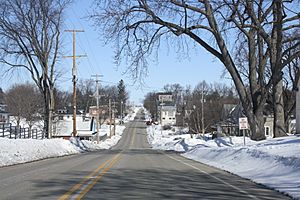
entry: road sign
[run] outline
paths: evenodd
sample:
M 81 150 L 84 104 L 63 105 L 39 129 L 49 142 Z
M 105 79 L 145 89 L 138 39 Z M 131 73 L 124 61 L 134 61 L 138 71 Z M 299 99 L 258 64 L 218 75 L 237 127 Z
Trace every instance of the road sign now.
M 239 118 L 239 128 L 240 130 L 244 130 L 248 129 L 248 121 L 246 117 L 242 117 L 244 118 Z

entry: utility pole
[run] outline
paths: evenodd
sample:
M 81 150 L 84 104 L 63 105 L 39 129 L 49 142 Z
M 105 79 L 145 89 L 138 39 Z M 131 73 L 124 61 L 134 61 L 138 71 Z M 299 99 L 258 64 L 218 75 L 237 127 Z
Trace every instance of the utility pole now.
M 76 83 L 77 79 L 76 77 L 77 73 L 76 62 L 76 58 L 82 57 L 86 57 L 86 55 L 75 55 L 76 53 L 76 32 L 84 32 L 84 30 L 65 30 L 65 32 L 72 32 L 73 34 L 73 55 L 71 56 L 65 56 L 65 58 L 72 58 L 73 60 L 72 74 L 73 88 L 73 133 L 72 131 L 74 138 L 77 134 L 76 123 L 76 111 L 77 113 L 76 104 Z
M 95 77 L 96 87 L 96 110 L 97 108 L 96 120 L 97 136 L 96 135 L 97 139 L 97 144 L 99 144 L 99 85 L 98 87 L 99 79 L 97 79 L 104 76 L 100 75 L 96 74 L 97 75 L 92 75 L 92 77 Z
M 115 135 L 116 128 L 115 117 L 115 106 L 116 102 L 114 101 L 112 102 L 110 98 L 109 101 L 109 110 L 110 124 L 109 122 L 110 126 L 109 128 L 110 132 L 110 138 L 113 135 Z M 113 134 L 112 131 L 111 126 L 112 122 L 114 126 L 113 129 Z M 112 105 L 113 103 L 113 107 Z

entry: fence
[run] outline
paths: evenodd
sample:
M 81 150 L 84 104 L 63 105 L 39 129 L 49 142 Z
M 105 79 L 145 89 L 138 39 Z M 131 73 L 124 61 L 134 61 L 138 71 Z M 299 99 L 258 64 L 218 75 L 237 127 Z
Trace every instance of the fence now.
M 4 124 L 0 124 L 0 137 L 14 139 L 29 139 L 27 138 L 36 139 L 40 139 L 44 138 L 44 136 L 42 130 L 34 129 L 29 130 L 29 128 L 24 128 L 16 126 L 12 126 L 12 124 L 10 123 L 2 123 Z

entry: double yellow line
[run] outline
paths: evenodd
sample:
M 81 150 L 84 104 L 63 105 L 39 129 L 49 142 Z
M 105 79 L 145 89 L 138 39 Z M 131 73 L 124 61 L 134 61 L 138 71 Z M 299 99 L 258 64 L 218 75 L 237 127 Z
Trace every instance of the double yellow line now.
M 125 151 L 123 150 L 112 158 L 107 160 L 96 169 L 77 184 L 73 186 L 70 190 L 60 197 L 58 200 L 75 199 L 80 199 L 86 195 L 94 186 L 101 178 L 115 163 L 121 159 L 121 154 Z M 131 149 L 134 143 L 136 133 L 136 129 L 133 129 L 132 134 L 130 145 Z
M 86 193 L 90 191 L 93 187 L 108 170 L 119 160 L 120 160 L 121 157 L 120 157 L 123 151 L 122 151 L 111 159 L 109 159 L 101 165 L 95 170 L 87 176 L 79 183 L 75 185 L 67 192 L 59 198 L 59 200 L 63 200 L 70 199 L 72 196 L 72 199 L 81 199 Z M 77 193 L 76 195 L 76 191 L 79 191 L 78 195 Z

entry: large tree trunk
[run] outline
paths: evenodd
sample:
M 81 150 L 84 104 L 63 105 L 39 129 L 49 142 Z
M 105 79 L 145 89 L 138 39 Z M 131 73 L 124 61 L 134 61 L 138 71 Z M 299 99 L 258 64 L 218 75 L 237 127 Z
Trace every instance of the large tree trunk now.
M 54 106 L 54 92 L 51 88 L 46 81 L 43 82 L 44 86 L 43 88 L 44 102 L 44 125 L 43 132 L 44 136 L 43 137 L 48 139 L 52 138 L 52 122 Z
M 249 94 L 246 89 L 246 88 L 238 71 L 234 64 L 232 57 L 231 57 L 224 40 L 219 30 L 215 17 L 214 19 L 213 10 L 209 2 L 210 1 L 205 1 L 205 5 L 207 14 L 207 18 L 211 28 L 214 30 L 214 36 L 221 53 L 222 57 L 218 57 L 224 64 L 224 65 L 230 74 L 232 78 L 240 98 L 242 105 L 247 117 L 250 124 L 251 138 L 255 140 L 261 140 L 265 139 L 264 129 L 263 122 L 264 122 L 262 113 L 258 112 L 259 109 L 254 107 L 253 100 L 251 95 L 256 95 L 254 94 Z M 250 63 L 250 68 L 250 72 L 252 75 L 253 80 L 251 80 L 252 86 L 256 91 L 257 85 L 254 79 L 255 71 L 255 67 L 256 61 L 252 59 L 252 63 Z M 257 97 L 253 97 L 257 100 L 260 99 Z M 254 104 L 259 105 L 259 101 Z M 255 54 L 252 54 L 253 59 L 254 58 Z M 254 49 L 251 53 L 255 52 Z
M 250 116 L 246 116 L 248 117 L 248 122 L 250 127 L 251 135 L 251 139 L 257 141 L 263 140 L 265 139 L 264 128 L 264 118 L 262 110 L 260 110 L 256 114 L 252 113 Z
M 273 137 L 279 137 L 286 136 L 285 122 L 284 113 L 283 91 L 283 84 L 281 79 L 275 86 L 274 84 L 273 93 L 274 112 L 274 129 Z
M 283 89 L 282 72 L 281 73 L 282 64 L 282 27 L 283 14 L 282 11 L 282 0 L 278 0 L 274 2 L 273 14 L 275 23 L 272 32 L 272 41 L 270 61 L 272 70 L 273 80 L 273 90 L 272 94 L 273 98 L 274 123 L 274 131 L 273 136 L 276 137 L 286 136 L 284 113 Z
M 43 134 L 43 138 L 49 138 L 49 112 L 50 114 L 49 101 L 48 93 L 45 89 L 43 92 L 44 98 L 44 115 L 43 117 L 44 121 Z
M 54 91 L 52 87 L 50 88 L 49 89 L 50 97 L 49 102 L 50 100 L 49 105 L 49 115 L 48 120 L 49 118 L 48 134 L 48 139 L 52 138 L 53 132 L 53 119 L 54 103 L 55 103 L 54 100 Z

